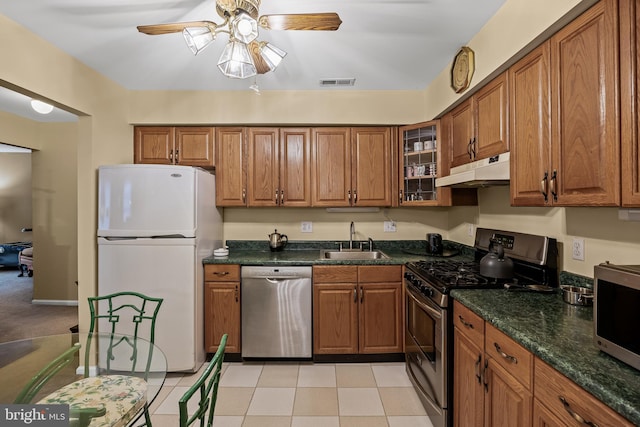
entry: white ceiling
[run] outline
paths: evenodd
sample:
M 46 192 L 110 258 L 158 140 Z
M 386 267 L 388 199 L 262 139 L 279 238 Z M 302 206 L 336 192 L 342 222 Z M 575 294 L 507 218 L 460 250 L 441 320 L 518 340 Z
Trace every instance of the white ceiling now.
M 256 77 L 260 90 L 336 90 L 319 87 L 320 79 L 343 78 L 356 78 L 355 86 L 337 90 L 423 90 L 448 65 L 459 48 L 467 43 L 506 0 L 262 0 L 259 14 L 330 12 L 338 12 L 343 22 L 338 31 L 260 31 L 259 39 L 271 42 L 288 53 L 278 70 Z M 236 80 L 222 76 L 216 65 L 226 41 L 224 33 L 196 57 L 188 49 L 180 33 L 152 36 L 137 32 L 137 25 L 199 20 L 221 21 L 215 10 L 215 0 L 26 0 L 20 1 L 0 0 L 0 13 L 17 22 L 104 75 L 130 90 L 248 90 L 254 79 Z M 5 98 L 0 92 L 0 109 L 7 109 Z

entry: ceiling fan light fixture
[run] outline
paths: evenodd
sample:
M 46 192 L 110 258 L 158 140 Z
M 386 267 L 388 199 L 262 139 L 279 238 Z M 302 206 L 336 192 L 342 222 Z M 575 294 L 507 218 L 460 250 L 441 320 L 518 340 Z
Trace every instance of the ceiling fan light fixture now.
M 209 45 L 209 44 L 215 40 L 215 35 L 209 28 L 205 27 L 185 27 L 182 32 L 183 36 L 188 47 L 190 48 L 194 55 L 196 55 Z
M 260 52 L 261 56 L 268 65 L 271 71 L 275 70 L 281 62 L 283 58 L 288 54 L 279 48 L 272 44 L 267 42 L 261 43 Z
M 32 99 L 30 103 L 33 110 L 40 114 L 48 114 L 52 112 L 54 107 L 51 105 L 41 101 L 40 100 Z
M 226 46 L 218 62 L 218 67 L 222 73 L 228 77 L 242 79 L 254 76 L 257 72 L 249 51 L 245 44 L 237 40 L 230 40 Z
M 234 38 L 246 44 L 250 43 L 257 38 L 258 34 L 258 22 L 246 13 L 239 13 L 233 21 L 232 26 L 233 30 L 232 33 Z

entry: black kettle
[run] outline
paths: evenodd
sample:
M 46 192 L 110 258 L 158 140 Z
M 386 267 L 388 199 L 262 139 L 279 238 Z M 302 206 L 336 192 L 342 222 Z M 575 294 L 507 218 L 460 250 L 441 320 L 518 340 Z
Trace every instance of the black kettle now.
M 514 268 L 512 260 L 504 255 L 504 248 L 499 242 L 491 241 L 489 248 L 489 252 L 480 261 L 480 274 L 486 277 L 498 279 L 512 279 Z

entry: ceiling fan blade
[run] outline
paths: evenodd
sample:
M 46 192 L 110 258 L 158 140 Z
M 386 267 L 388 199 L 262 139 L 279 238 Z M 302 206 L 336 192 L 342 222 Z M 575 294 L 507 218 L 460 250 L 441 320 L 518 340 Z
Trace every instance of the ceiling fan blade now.
M 209 27 L 213 31 L 216 27 L 218 25 L 213 22 L 209 21 L 193 21 L 189 22 L 173 23 L 163 24 L 147 25 L 141 26 L 137 26 L 138 31 L 150 35 L 157 35 L 181 32 L 184 28 L 193 27 Z
M 334 31 L 339 28 L 342 21 L 337 13 L 310 13 L 306 14 L 282 14 L 264 15 L 259 17 L 259 25 L 263 28 L 273 30 L 321 30 Z
M 264 74 L 270 71 L 269 65 L 265 62 L 260 52 L 260 44 L 254 40 L 248 46 L 249 51 L 251 55 L 258 74 Z

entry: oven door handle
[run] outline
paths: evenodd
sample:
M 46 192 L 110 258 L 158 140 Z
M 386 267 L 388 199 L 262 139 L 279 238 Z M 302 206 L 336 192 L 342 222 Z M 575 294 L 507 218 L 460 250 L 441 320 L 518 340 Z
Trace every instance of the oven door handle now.
M 409 295 L 417 305 L 423 309 L 436 319 L 438 320 L 442 320 L 442 315 L 439 309 L 434 308 L 419 300 L 417 294 L 413 290 L 408 287 L 405 287 Z

